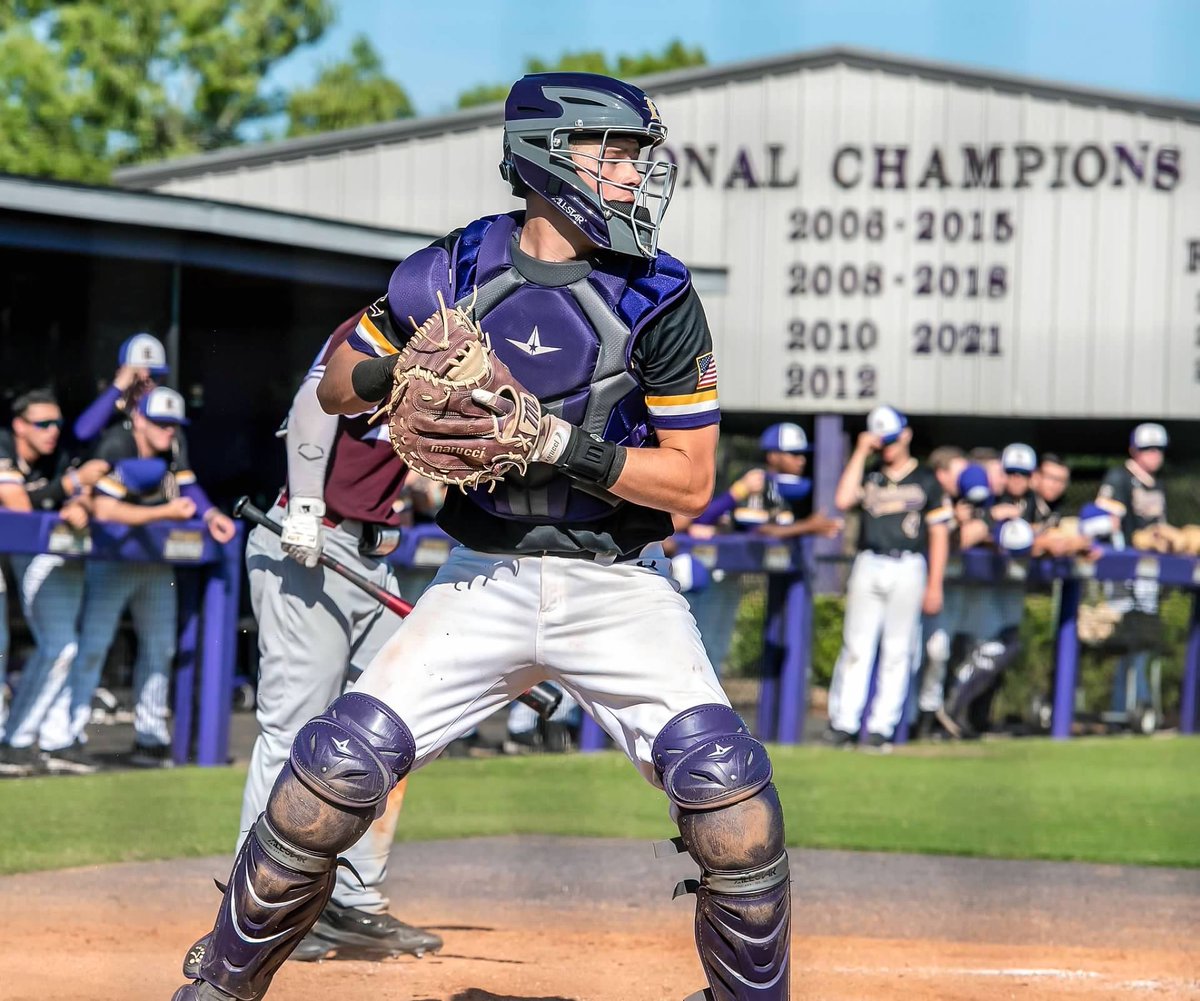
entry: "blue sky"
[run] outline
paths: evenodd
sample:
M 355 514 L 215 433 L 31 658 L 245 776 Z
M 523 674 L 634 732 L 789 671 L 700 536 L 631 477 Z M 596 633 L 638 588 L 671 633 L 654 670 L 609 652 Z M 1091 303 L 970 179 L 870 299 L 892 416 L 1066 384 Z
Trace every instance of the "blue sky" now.
M 389 74 L 405 86 L 420 115 L 452 111 L 457 92 L 477 83 L 507 81 L 520 76 L 526 56 L 555 57 L 564 50 L 601 49 L 610 55 L 660 49 L 673 38 L 704 48 L 710 63 L 737 61 L 840 44 L 1029 75 L 1057 81 L 1200 102 L 1200 70 L 1195 53 L 1200 42 L 1200 0 L 823 0 L 641 0 L 635 3 L 587 0 L 337 0 L 339 22 L 319 44 L 294 55 L 273 74 L 273 82 L 289 85 L 310 83 L 322 65 L 346 53 L 355 34 L 366 34 L 383 57 Z

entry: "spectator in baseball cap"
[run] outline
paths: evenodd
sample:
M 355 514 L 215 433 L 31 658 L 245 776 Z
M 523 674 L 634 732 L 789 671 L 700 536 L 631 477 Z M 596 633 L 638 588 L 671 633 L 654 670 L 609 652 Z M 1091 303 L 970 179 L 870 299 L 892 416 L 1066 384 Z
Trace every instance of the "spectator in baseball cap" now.
M 151 390 L 138 401 L 137 410 L 146 418 L 158 425 L 168 425 L 187 426 L 189 422 L 185 415 L 185 408 L 182 396 L 176 391 L 168 387 L 157 386 Z
M 109 386 L 79 415 L 73 426 L 74 437 L 81 443 L 96 440 L 115 419 L 127 420 L 139 400 L 156 385 L 156 381 L 169 373 L 165 348 L 159 339 L 147 332 L 139 332 L 126 339 L 118 349 L 118 368 Z
M 772 538 L 792 538 L 803 535 L 833 536 L 842 530 L 842 521 L 812 510 L 812 480 L 804 476 L 811 447 L 804 429 L 791 421 L 766 427 L 759 439 L 764 463 L 745 472 L 725 491 L 717 495 L 695 520 L 686 524 L 675 518 L 677 531 L 682 527 L 692 536 L 711 537 L 721 528 L 752 532 Z M 685 595 L 701 628 L 701 636 L 712 663 L 719 668 L 725 658 L 732 638 L 741 592 L 736 581 L 726 581 L 719 570 L 713 575 L 712 586 L 702 593 L 698 587 Z M 771 648 L 764 655 L 773 656 Z
M 893 407 L 884 405 L 875 408 L 867 416 L 867 430 L 878 438 L 882 449 L 886 448 L 902 440 L 909 441 L 911 437 L 906 417 Z
M 1037 466 L 1036 454 L 1030 446 L 1021 443 L 1007 445 L 1000 457 L 1000 464 L 1004 473 L 1005 485 L 1003 493 L 998 497 L 992 512 L 993 521 L 1000 522 L 1020 518 L 1032 523 L 1036 520 L 1036 498 L 1031 489 L 1031 477 Z
M 841 520 L 812 513 L 811 497 L 812 481 L 804 476 L 811 447 L 803 428 L 791 421 L 771 425 L 760 435 L 759 444 L 764 454 L 764 466 L 749 470 L 736 480 L 726 492 L 715 497 L 706 510 L 693 522 L 693 526 L 715 525 L 728 516 L 739 529 L 758 529 L 773 537 L 791 537 L 804 534 L 836 535 L 842 528 Z

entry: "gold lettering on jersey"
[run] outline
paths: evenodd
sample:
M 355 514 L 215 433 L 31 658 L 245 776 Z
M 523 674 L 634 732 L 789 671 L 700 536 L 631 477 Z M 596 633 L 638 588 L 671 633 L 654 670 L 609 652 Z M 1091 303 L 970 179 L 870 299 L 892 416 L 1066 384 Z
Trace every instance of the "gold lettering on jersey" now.
M 203 557 L 204 545 L 204 536 L 200 531 L 181 529 L 173 529 L 168 533 L 163 546 L 163 559 L 170 561 L 198 561 Z
M 1131 500 L 1134 515 L 1138 518 L 1153 521 L 1165 518 L 1165 493 L 1160 489 L 1146 489 L 1135 483 L 1133 487 Z
M 881 485 L 869 480 L 865 487 L 862 507 L 870 516 L 879 517 L 920 511 L 926 506 L 927 496 L 922 486 L 918 483 Z

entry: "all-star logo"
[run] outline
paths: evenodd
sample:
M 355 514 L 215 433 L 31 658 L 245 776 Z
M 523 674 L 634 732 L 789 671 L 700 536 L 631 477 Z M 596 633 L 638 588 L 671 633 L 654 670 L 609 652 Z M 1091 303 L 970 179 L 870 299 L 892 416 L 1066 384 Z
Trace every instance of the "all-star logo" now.
M 559 351 L 561 347 L 542 345 L 538 328 L 535 324 L 528 340 L 522 341 L 511 338 L 505 338 L 509 342 L 532 357 Z
M 731 750 L 732 746 L 733 745 L 725 746 L 720 745 L 719 742 L 714 742 L 714 750 L 708 755 L 712 758 L 721 756 L 727 753 Z
M 552 201 L 572 222 L 579 226 L 583 226 L 585 223 L 584 215 L 578 209 L 571 205 L 561 196 L 556 196 Z
M 349 754 L 348 742 L 349 744 L 348 738 L 343 740 L 333 739 L 332 743 L 339 752 L 345 755 Z

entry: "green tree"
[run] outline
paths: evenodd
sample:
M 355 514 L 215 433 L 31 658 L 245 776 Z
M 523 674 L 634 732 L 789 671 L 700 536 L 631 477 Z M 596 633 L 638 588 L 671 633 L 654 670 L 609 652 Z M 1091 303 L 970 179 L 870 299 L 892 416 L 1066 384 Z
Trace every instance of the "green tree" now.
M 324 68 L 312 88 L 292 92 L 287 102 L 289 136 L 305 135 L 412 116 L 414 112 L 405 90 L 383 73 L 382 61 L 365 36 L 359 36 L 353 43 L 349 59 Z
M 0 0 L 0 171 L 104 182 L 114 167 L 203 151 L 242 142 L 249 127 L 270 121 L 288 108 L 288 95 L 266 83 L 269 72 L 285 57 L 321 37 L 334 20 L 333 0 L 135 0 L 104 2 L 73 0 Z M 302 116 L 297 132 L 313 121 L 347 124 L 393 116 L 408 105 L 402 91 L 383 77 L 373 50 L 356 42 L 349 61 L 328 69 L 297 103 Z M 345 107 L 339 109 L 330 94 L 342 96 Z
M 707 64 L 707 58 L 700 47 L 689 48 L 677 39 L 667 45 L 661 53 L 648 52 L 637 55 L 617 55 L 615 62 L 609 62 L 603 52 L 598 50 L 565 53 L 552 63 L 533 57 L 525 59 L 525 71 L 531 73 L 558 71 L 589 72 L 613 76 L 623 79 Z M 463 108 L 501 101 L 506 97 L 511 83 L 497 84 L 481 84 L 461 93 L 458 98 L 458 107 Z

